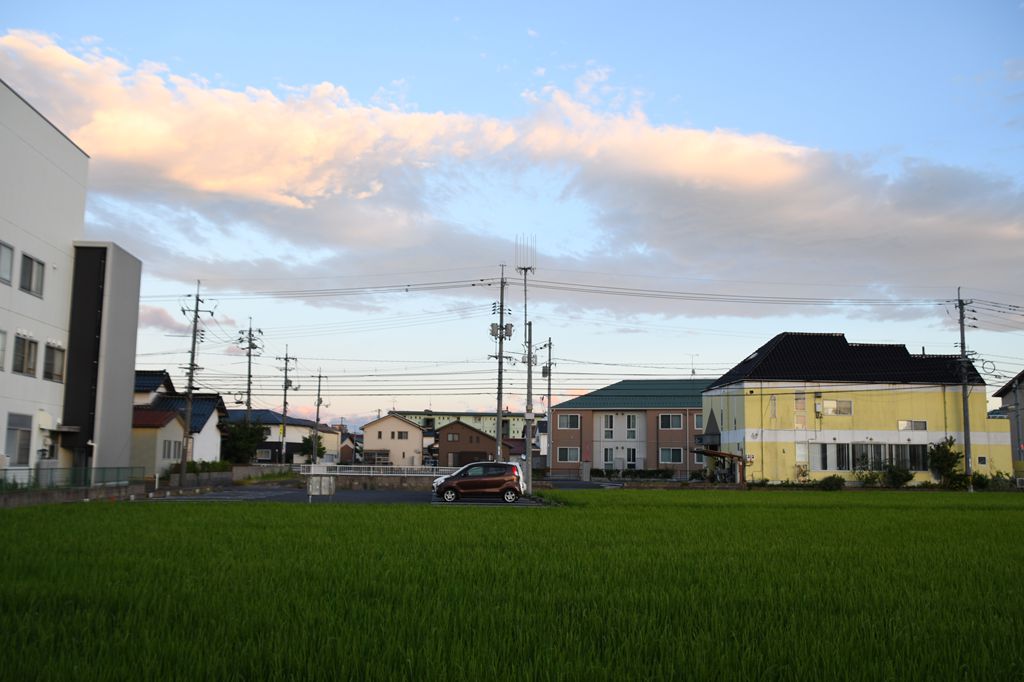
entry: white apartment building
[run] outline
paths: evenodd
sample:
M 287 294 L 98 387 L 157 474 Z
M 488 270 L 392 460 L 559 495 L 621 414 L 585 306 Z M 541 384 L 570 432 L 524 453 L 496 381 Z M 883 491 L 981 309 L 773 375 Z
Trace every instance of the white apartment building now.
M 82 242 L 89 156 L 0 79 L 0 429 L 0 468 L 29 471 L 43 461 L 55 467 L 128 467 L 131 443 L 131 409 L 141 262 L 112 243 Z

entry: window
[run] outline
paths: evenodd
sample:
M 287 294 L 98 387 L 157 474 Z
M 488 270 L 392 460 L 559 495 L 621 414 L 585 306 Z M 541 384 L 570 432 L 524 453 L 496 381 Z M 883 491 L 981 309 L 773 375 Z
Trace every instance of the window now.
M 626 469 L 636 469 L 637 457 L 637 448 L 626 448 Z
M 978 456 L 978 465 L 981 466 L 987 466 L 987 456 Z
M 903 431 L 927 431 L 927 421 L 899 420 L 898 423 L 898 430 Z
M 6 354 L 6 340 L 7 336 L 5 331 L 0 330 L 0 371 L 4 371 Z
M 697 452 L 694 459 L 695 463 L 700 464 L 705 464 L 705 457 L 703 453 L 704 452 Z
M 19 335 L 15 337 L 14 352 L 12 367 L 13 372 L 30 376 L 36 376 L 36 370 L 38 342 Z
M 408 440 L 408 431 L 398 431 L 397 436 L 398 436 L 398 440 Z
M 637 439 L 637 415 L 633 414 L 626 415 L 626 439 Z
M 557 450 L 557 460 L 560 462 L 579 462 L 579 447 L 559 447 Z
M 38 296 L 43 296 L 43 280 L 45 268 L 44 264 L 40 261 L 26 254 L 22 254 L 20 289 Z
M 704 422 L 702 413 L 698 413 L 694 415 L 694 428 L 698 430 L 703 430 L 704 426 L 703 427 Z
M 836 445 L 836 470 L 845 470 L 847 471 L 851 469 L 850 454 L 850 444 L 841 443 Z
M 794 398 L 795 401 L 794 406 L 795 411 L 804 411 L 806 408 L 806 400 L 805 393 L 795 393 Z
M 777 419 L 777 400 L 775 395 L 769 397 L 769 419 Z
M 580 420 L 578 414 L 560 414 L 558 417 L 558 429 L 580 429 Z
M 459 441 L 459 435 L 461 434 L 455 433 L 448 433 L 447 436 L 447 441 L 450 442 L 455 442 Z
M 614 460 L 614 453 L 613 448 L 604 448 L 604 469 L 612 469 Z
M 10 465 L 15 466 L 28 466 L 31 440 L 32 417 L 28 415 L 9 413 L 7 421 L 6 446 L 6 453 L 10 458 Z
M 823 415 L 830 416 L 847 416 L 852 415 L 852 400 L 823 400 Z
M 612 439 L 614 436 L 614 415 L 603 415 L 603 433 L 605 439 Z
M 819 449 L 820 461 L 820 470 L 828 470 L 829 466 L 828 459 L 828 445 L 823 443 L 818 444 Z
M 909 469 L 912 471 L 929 471 L 928 445 L 909 445 Z
M 659 459 L 660 463 L 682 463 L 682 448 L 661 448 Z
M 682 429 L 682 414 L 663 414 L 659 416 L 659 429 Z
M 377 438 L 379 439 L 383 439 L 383 433 L 382 431 L 378 431 L 377 434 Z
M 11 285 L 13 272 L 13 248 L 6 243 L 0 242 L 0 283 Z
M 806 414 L 794 414 L 794 429 L 806 429 Z
M 45 348 L 43 378 L 49 380 L 57 382 L 63 382 L 64 372 L 65 350 L 48 344 Z

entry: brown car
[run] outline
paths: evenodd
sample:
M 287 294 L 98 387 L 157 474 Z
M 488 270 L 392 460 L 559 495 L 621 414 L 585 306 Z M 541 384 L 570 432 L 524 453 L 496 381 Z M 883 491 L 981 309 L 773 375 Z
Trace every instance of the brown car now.
M 504 501 L 512 503 L 525 493 L 525 484 L 519 464 L 512 462 L 476 462 L 463 467 L 452 474 L 435 479 L 432 486 L 435 494 L 446 502 L 453 502 L 461 497 L 488 496 L 500 496 Z

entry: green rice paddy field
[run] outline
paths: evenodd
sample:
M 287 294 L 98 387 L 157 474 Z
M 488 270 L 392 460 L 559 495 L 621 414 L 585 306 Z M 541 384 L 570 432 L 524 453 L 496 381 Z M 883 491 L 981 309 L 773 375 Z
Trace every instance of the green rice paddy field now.
M 1024 494 L 872 492 L 602 490 L 547 493 L 559 505 L 540 508 L 214 503 L 95 503 L 0 511 L 0 635 L 5 646 L 0 676 L 9 680 L 176 679 L 505 679 L 1024 680 Z

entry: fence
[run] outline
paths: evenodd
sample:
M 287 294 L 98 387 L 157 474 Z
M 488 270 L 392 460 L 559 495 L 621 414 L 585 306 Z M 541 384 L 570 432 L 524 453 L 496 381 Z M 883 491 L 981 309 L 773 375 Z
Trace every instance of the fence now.
M 451 474 L 458 470 L 458 467 L 415 467 L 381 466 L 339 465 L 317 464 L 315 465 L 300 465 L 300 473 L 304 475 L 366 476 L 412 476 L 435 477 Z
M 0 492 L 7 492 L 28 490 L 109 487 L 124 486 L 143 483 L 144 467 L 101 467 L 93 468 L 83 467 L 81 468 L 41 468 L 37 469 L 23 468 L 0 470 Z

